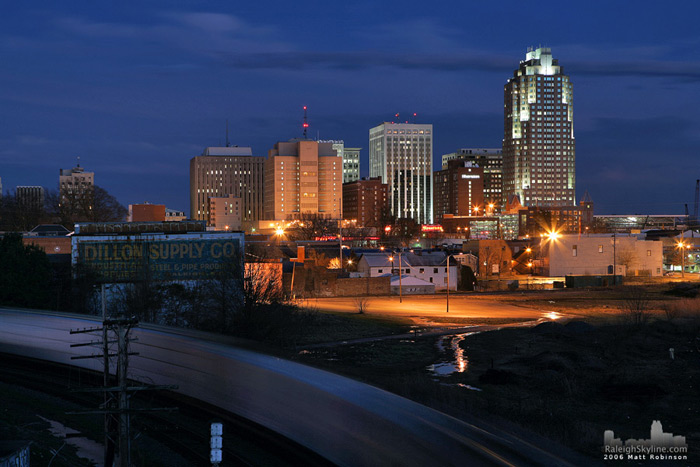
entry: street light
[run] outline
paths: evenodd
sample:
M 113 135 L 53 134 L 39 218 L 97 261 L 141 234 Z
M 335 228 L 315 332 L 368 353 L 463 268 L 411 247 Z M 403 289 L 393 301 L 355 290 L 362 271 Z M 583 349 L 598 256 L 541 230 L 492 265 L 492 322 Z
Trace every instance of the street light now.
M 684 274 L 685 254 L 683 250 L 687 247 L 682 241 L 677 242 L 677 246 L 680 250 L 681 252 L 682 266 L 681 273 L 681 277 L 684 277 Z

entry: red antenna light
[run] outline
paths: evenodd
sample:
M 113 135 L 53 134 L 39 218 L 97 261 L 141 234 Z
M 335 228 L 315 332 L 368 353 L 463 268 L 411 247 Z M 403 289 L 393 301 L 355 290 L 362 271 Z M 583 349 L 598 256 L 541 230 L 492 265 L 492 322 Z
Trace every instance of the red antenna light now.
M 304 113 L 303 132 L 303 138 L 306 139 L 307 139 L 307 130 L 309 126 L 309 125 L 307 121 L 307 106 L 303 106 Z

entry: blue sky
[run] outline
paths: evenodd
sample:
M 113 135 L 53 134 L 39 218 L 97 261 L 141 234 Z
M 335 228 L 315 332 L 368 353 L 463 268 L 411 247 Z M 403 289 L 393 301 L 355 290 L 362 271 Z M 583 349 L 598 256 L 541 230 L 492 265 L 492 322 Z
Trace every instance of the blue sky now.
M 690 2 L 677 2 L 675 9 L 652 1 L 516 2 L 308 2 L 170 2 L 154 1 L 120 3 L 78 1 L 15 3 L 6 5 L 0 21 L 0 171 L 4 191 L 23 184 L 57 188 L 59 168 L 71 168 L 79 155 L 83 167 L 96 173 L 96 181 L 126 205 L 146 201 L 189 212 L 188 177 L 189 159 L 207 146 L 223 145 L 228 118 L 231 143 L 251 147 L 255 155 L 265 155 L 274 143 L 301 135 L 302 106 L 309 106 L 310 135 L 345 140 L 346 145 L 363 147 L 362 160 L 367 163 L 368 128 L 400 114 L 418 113 L 417 122 L 434 124 L 436 169 L 440 155 L 464 147 L 499 147 L 503 136 L 503 86 L 530 46 L 547 45 L 574 82 L 574 129 L 577 142 L 577 196 L 588 190 L 599 213 L 682 213 L 684 203 L 692 204 L 699 167 L 700 128 L 696 109 L 700 103 L 700 36 L 696 23 L 700 7 Z

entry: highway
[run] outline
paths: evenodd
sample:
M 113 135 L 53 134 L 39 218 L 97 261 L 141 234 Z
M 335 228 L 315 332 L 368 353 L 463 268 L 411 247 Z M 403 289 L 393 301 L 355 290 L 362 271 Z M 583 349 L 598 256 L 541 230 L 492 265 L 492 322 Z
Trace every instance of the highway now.
M 132 350 L 141 354 L 130 360 L 130 378 L 154 384 L 180 386 L 177 391 L 253 421 L 306 447 L 337 465 L 350 466 L 415 465 L 576 465 L 583 462 L 578 456 L 554 445 L 534 445 L 510 434 L 473 425 L 374 387 L 324 371 L 281 359 L 233 347 L 219 336 L 155 326 L 145 325 L 133 330 L 138 342 L 132 343 Z M 87 334 L 70 335 L 68 330 L 98 326 L 99 322 L 86 316 L 34 312 L 0 308 L 0 352 L 19 355 L 99 370 L 99 362 L 90 359 L 70 361 L 72 355 L 84 355 L 94 352 L 88 347 L 69 348 L 70 343 L 85 342 Z

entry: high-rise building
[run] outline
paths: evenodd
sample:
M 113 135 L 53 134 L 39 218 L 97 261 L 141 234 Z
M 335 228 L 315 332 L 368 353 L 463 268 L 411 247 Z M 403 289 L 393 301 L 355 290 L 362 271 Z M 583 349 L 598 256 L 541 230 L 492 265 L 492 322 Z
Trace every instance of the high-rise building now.
M 359 227 L 380 227 L 379 223 L 388 206 L 387 197 L 388 185 L 382 182 L 381 178 L 376 178 L 364 179 L 344 184 L 343 187 L 343 218 L 347 220 L 356 220 Z
M 343 153 L 343 183 L 347 183 L 356 181 L 360 179 L 360 154 L 361 148 L 351 148 L 345 147 Z
M 432 161 L 433 147 L 433 128 L 431 124 L 385 123 L 370 129 L 369 142 L 370 177 L 379 177 L 388 184 L 389 206 L 391 214 L 399 218 L 410 218 L 421 224 L 431 224 L 433 217 L 433 165 Z
M 34 210 L 40 210 L 44 208 L 45 198 L 45 191 L 43 187 L 39 186 L 16 186 L 15 194 L 19 207 L 23 209 Z
M 349 183 L 360 179 L 360 154 L 361 148 L 346 148 L 343 140 L 318 140 L 319 143 L 331 143 L 338 156 L 342 157 L 343 161 L 343 183 Z
M 573 206 L 575 202 L 575 143 L 573 127 L 573 93 L 572 84 L 557 60 L 553 59 L 550 48 L 529 49 L 525 58 L 504 87 L 504 100 L 505 122 L 503 146 L 503 203 L 516 194 L 524 206 Z
M 484 189 L 484 203 L 495 205 L 495 212 L 501 212 L 502 208 L 501 204 L 502 200 L 502 175 L 503 157 L 501 148 L 463 148 L 454 153 L 446 154 L 442 155 L 442 170 L 446 169 L 448 161 L 457 159 L 474 163 L 483 169 L 484 175 L 483 181 Z
M 94 184 L 94 172 L 85 172 L 78 162 L 77 166 L 71 169 L 60 169 L 59 176 L 59 195 L 61 205 L 77 205 L 86 193 L 92 195 Z
M 232 195 L 237 198 L 241 198 L 242 210 L 242 221 L 256 221 L 263 218 L 263 182 L 265 158 L 253 156 L 251 147 L 206 147 L 201 156 L 194 156 L 190 161 L 190 217 L 194 220 L 209 220 L 209 197 L 225 197 Z
M 320 143 L 316 141 L 304 139 L 293 139 L 288 142 L 279 142 L 271 149 L 265 162 L 265 203 L 264 214 L 266 220 L 284 220 L 297 218 L 305 214 L 320 215 L 333 219 L 340 219 L 342 215 L 342 159 L 333 148 L 331 143 Z
M 242 226 L 242 212 L 241 199 L 231 195 L 224 197 L 209 197 L 209 219 L 208 224 L 216 230 L 241 230 Z
M 434 187 L 435 191 L 434 202 L 434 214 L 436 223 L 441 223 L 446 213 L 455 216 L 475 216 L 482 215 L 487 212 L 493 213 L 493 208 L 490 208 L 488 202 L 485 206 L 484 185 L 484 169 L 472 162 L 457 159 L 448 161 L 446 169 L 434 172 Z

